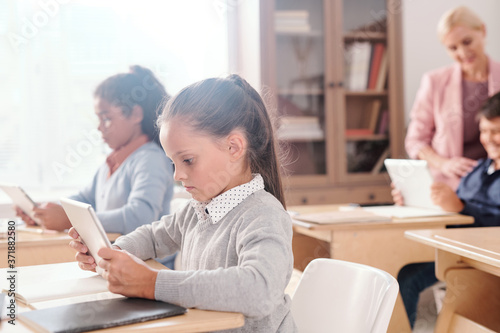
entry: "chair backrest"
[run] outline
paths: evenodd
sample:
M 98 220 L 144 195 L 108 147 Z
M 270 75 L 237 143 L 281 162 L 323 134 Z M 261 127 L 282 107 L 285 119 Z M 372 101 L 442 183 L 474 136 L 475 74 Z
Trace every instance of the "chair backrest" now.
M 308 264 L 298 284 L 292 299 L 291 311 L 300 333 L 312 332 L 317 333 L 328 332 L 357 333 L 361 332 L 372 333 L 379 333 L 386 332 L 392 313 L 399 289 L 396 279 L 386 272 L 376 268 L 365 265 L 333 259 L 315 259 Z

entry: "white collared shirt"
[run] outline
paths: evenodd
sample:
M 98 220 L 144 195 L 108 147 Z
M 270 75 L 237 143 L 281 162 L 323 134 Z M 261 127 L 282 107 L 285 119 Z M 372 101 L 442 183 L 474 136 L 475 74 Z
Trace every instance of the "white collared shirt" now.
M 196 213 L 199 223 L 210 219 L 212 224 L 216 224 L 228 213 L 249 196 L 255 192 L 264 188 L 264 182 L 262 176 L 257 173 L 256 174 L 252 174 L 253 178 L 250 182 L 237 186 L 221 194 L 209 201 L 202 202 L 192 199 L 190 203 Z
M 495 166 L 495 162 L 492 160 L 487 170 L 487 174 L 489 175 L 493 174 L 496 170 Z

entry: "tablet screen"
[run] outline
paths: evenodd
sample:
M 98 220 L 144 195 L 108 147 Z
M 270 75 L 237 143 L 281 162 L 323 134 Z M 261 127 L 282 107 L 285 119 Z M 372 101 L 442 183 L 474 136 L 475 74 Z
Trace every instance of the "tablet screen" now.
M 79 234 L 81 239 L 89 249 L 89 254 L 94 257 L 96 264 L 102 259 L 97 254 L 98 250 L 103 247 L 111 248 L 111 244 L 104 230 L 91 205 L 66 198 L 61 198 L 60 201 L 72 225 Z
M 397 159 L 386 159 L 384 162 L 391 179 L 396 188 L 400 191 L 403 196 L 405 206 L 407 206 L 442 210 L 441 208 L 433 203 L 431 199 L 431 187 L 433 180 L 425 160 Z
M 40 221 L 34 217 L 34 213 L 33 210 L 36 204 L 25 192 L 20 186 L 7 184 L 0 184 L 0 188 L 10 197 L 14 205 L 20 208 L 37 223 L 39 224 Z

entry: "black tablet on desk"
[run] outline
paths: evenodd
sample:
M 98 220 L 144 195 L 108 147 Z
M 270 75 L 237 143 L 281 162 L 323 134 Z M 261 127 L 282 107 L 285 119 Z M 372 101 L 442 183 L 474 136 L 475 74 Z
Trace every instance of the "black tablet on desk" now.
M 100 300 L 66 305 L 38 310 L 24 312 L 19 315 L 19 319 L 28 326 L 35 329 L 40 332 L 76 333 L 125 325 L 163 318 L 179 315 L 183 314 L 187 312 L 186 308 L 169 303 L 145 299 L 135 298 L 119 298 L 108 300 Z

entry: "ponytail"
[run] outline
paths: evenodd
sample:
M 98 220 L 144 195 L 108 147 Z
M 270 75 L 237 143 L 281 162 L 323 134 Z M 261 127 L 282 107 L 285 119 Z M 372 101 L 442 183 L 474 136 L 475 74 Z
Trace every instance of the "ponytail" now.
M 272 123 L 265 105 L 261 97 L 255 89 L 249 85 L 247 81 L 242 78 L 239 75 L 233 74 L 228 77 L 228 79 L 243 90 L 251 99 L 253 106 L 252 111 L 255 112 L 256 121 L 247 128 L 247 138 L 249 141 L 249 146 L 248 155 L 252 172 L 256 173 L 260 173 L 264 180 L 265 189 L 276 197 L 286 209 L 286 206 L 279 167 L 278 150 L 273 128 Z

